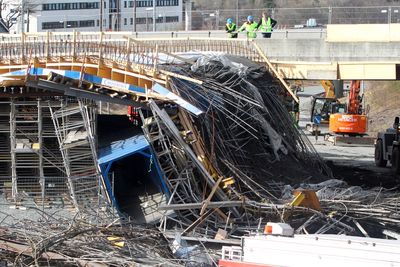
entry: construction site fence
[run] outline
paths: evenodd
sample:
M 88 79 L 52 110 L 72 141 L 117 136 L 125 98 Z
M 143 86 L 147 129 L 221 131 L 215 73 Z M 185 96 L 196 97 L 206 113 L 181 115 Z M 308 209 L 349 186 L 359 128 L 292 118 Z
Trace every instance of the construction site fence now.
M 232 18 L 239 26 L 246 21 L 247 15 L 252 15 L 257 22 L 260 19 L 264 10 L 278 22 L 275 29 L 306 28 L 311 28 L 324 27 L 328 24 L 375 24 L 400 23 L 400 6 L 387 6 L 355 7 L 326 7 L 304 8 L 280 8 L 234 9 L 208 10 L 200 10 L 192 11 L 192 25 L 191 29 L 196 30 L 220 30 L 225 29 L 226 18 Z
M 223 9 L 194 9 L 190 11 L 182 9 L 181 13 L 173 10 L 157 10 L 154 12 L 138 8 L 136 11 L 136 21 L 133 17 L 133 9 L 125 9 L 117 11 L 113 16 L 121 31 L 149 32 L 175 31 L 190 30 L 203 30 L 207 31 L 216 30 L 224 30 L 227 18 L 232 18 L 235 23 L 239 25 L 245 22 L 248 15 L 252 15 L 257 22 L 260 19 L 263 11 L 265 11 L 278 22 L 275 29 L 312 28 L 324 27 L 329 24 L 367 24 L 400 23 L 400 6 L 374 6 L 328 7 L 294 8 L 273 8 L 255 7 L 251 9 L 242 9 L 239 1 L 237 8 Z M 81 14 L 71 15 L 47 14 L 46 18 L 56 24 L 55 28 L 47 30 L 54 31 L 65 32 L 73 30 L 75 20 L 88 20 L 95 21 L 100 19 L 100 12 L 96 12 L 86 15 Z M 97 27 L 86 28 L 92 31 L 97 28 L 100 32 L 101 25 L 97 24 Z M 114 30 L 107 28 L 107 25 L 102 25 L 104 30 Z M 42 25 L 37 25 L 37 29 L 42 29 Z M 190 22 L 190 26 L 185 24 Z

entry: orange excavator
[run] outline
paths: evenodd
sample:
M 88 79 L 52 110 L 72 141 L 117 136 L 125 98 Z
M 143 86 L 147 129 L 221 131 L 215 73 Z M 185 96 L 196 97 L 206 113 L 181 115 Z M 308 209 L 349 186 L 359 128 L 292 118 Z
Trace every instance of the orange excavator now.
M 344 112 L 338 113 L 331 113 L 329 117 L 329 130 L 336 134 L 340 134 L 352 136 L 362 136 L 366 134 L 367 130 L 367 117 L 363 105 L 363 95 L 360 94 L 360 81 L 356 80 L 352 80 L 350 87 L 349 96 L 347 102 L 345 106 Z

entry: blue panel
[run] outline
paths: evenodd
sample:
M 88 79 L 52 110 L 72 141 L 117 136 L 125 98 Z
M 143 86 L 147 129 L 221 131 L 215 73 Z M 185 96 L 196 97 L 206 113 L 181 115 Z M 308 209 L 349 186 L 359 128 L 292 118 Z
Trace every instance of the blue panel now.
M 146 93 L 145 88 L 139 87 L 129 84 L 113 80 L 104 78 L 97 76 L 85 73 L 83 73 L 82 80 L 88 82 L 101 85 L 109 86 L 109 87 L 125 89 L 133 92 Z M 43 68 L 30 68 L 30 75 L 47 76 L 51 72 L 53 72 L 63 76 L 77 80 L 81 80 L 81 72 L 76 71 L 64 70 L 59 70 Z M 26 69 L 21 69 L 23 70 L 19 70 L 0 75 L 3 76 L 26 76 Z
M 179 96 L 170 91 L 164 87 L 158 84 L 155 84 L 152 88 L 154 91 L 163 96 L 169 100 L 172 101 L 188 111 L 197 116 L 203 113 L 203 111 L 202 111 Z
M 149 144 L 144 135 L 138 135 L 124 140 L 120 140 L 112 143 L 108 146 L 99 149 L 99 154 L 98 163 L 101 165 L 106 163 L 115 161 L 119 159 L 123 158 L 149 148 Z
M 151 163 L 151 178 L 159 188 L 163 192 L 169 196 L 169 192 L 167 187 L 163 179 L 161 171 L 157 160 L 154 161 L 153 157 L 154 157 L 147 139 L 145 139 L 144 135 L 137 135 L 130 138 L 113 142 L 109 146 L 103 147 L 99 149 L 99 155 L 98 162 L 100 166 L 105 182 L 108 192 L 112 199 L 112 201 L 119 211 L 119 205 L 112 192 L 111 184 L 108 178 L 108 175 L 113 163 L 121 159 L 135 154 L 139 154 L 147 158 Z

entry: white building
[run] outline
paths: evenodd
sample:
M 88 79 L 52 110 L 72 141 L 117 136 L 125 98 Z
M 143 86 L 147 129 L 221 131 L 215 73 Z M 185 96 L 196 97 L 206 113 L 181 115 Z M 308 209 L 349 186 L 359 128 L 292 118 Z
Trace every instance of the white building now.
M 20 33 L 22 29 L 21 24 L 24 20 L 24 30 L 25 31 L 33 32 L 48 31 L 98 31 L 102 29 L 104 31 L 133 31 L 135 26 L 134 23 L 134 10 L 136 10 L 136 31 L 149 31 L 180 30 L 184 27 L 182 20 L 183 7 L 182 0 L 153 0 L 136 0 L 136 9 L 134 9 L 134 0 L 109 0 L 103 1 L 103 12 L 100 11 L 101 4 L 99 0 L 13 0 L 14 4 L 9 5 L 9 9 L 17 9 L 21 10 L 21 3 L 24 2 L 25 16 L 25 20 L 19 19 L 19 23 L 13 26 L 10 32 Z M 100 19 L 102 15 L 104 24 L 100 25 Z M 155 24 L 153 24 L 153 18 L 155 18 Z

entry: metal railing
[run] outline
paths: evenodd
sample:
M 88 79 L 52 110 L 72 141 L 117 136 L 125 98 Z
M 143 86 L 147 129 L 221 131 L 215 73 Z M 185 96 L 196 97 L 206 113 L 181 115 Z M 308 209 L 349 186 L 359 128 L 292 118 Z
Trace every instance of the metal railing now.
M 186 38 L 162 39 L 144 39 L 137 41 L 130 39 L 131 34 L 126 32 L 102 33 L 77 32 L 63 33 L 46 33 L 42 33 L 15 35 L 0 35 L 0 63 L 3 62 L 7 64 L 11 60 L 18 63 L 25 62 L 38 57 L 39 61 L 62 57 L 66 58 L 89 57 L 97 58 L 97 60 L 109 60 L 113 62 L 124 66 L 132 64 L 154 67 L 160 58 L 160 54 L 166 52 L 166 57 L 175 58 L 171 53 L 197 51 L 223 52 L 238 56 L 243 56 L 255 61 L 262 61 L 260 55 L 254 48 L 251 41 L 244 39 L 232 39 Z

